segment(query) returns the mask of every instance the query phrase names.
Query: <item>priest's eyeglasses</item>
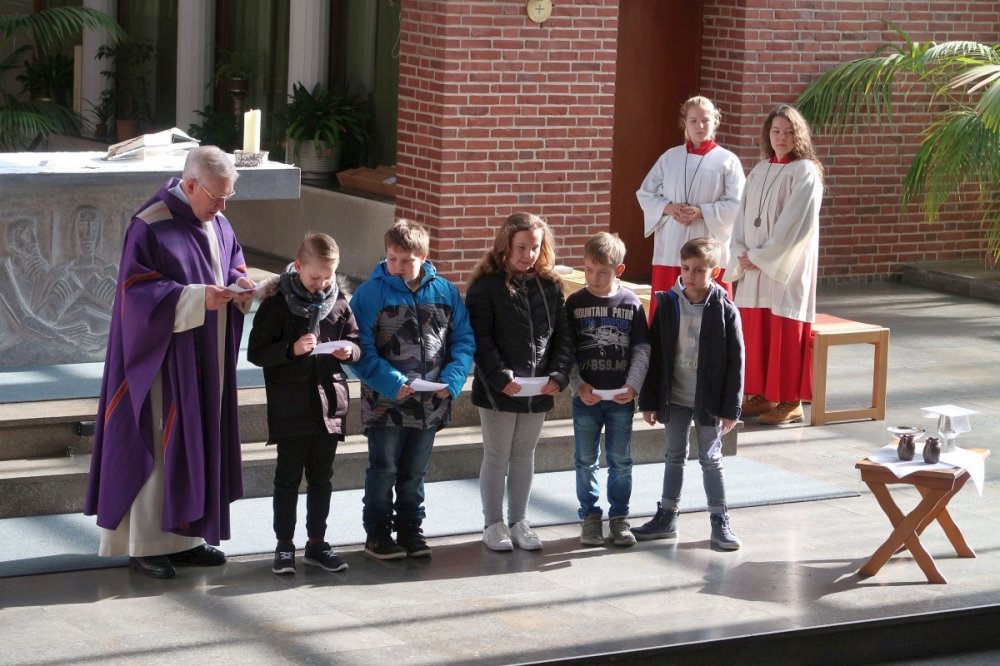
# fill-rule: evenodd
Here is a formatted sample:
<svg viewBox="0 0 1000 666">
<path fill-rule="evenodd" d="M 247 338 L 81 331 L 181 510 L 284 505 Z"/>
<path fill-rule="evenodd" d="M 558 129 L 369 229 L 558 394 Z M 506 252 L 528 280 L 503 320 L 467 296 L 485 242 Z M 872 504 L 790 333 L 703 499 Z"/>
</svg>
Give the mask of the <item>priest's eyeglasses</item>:
<svg viewBox="0 0 1000 666">
<path fill-rule="evenodd" d="M 218 203 L 223 203 L 227 201 L 231 197 L 235 196 L 236 192 L 232 191 L 225 195 L 218 196 L 214 195 L 206 188 L 199 181 L 198 183 L 201 188 L 208 196 L 213 202 Z"/>
</svg>

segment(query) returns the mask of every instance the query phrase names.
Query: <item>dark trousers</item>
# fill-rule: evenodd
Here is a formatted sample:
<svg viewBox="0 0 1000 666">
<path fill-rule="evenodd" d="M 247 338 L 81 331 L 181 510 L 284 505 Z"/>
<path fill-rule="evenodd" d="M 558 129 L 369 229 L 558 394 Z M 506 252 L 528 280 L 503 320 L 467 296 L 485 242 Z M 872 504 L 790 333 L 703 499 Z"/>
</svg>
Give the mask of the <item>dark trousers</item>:
<svg viewBox="0 0 1000 666">
<path fill-rule="evenodd" d="M 404 427 L 370 427 L 366 432 L 368 439 L 369 465 L 366 471 L 363 516 L 363 524 L 367 534 L 380 529 L 390 530 L 394 526 L 420 525 L 425 517 L 424 500 L 424 479 L 427 473 L 436 430 Z M 394 490 L 396 498 L 394 503 L 393 496 Z"/>
<path fill-rule="evenodd" d="M 278 453 L 274 481 L 273 504 L 273 527 L 277 540 L 291 542 L 294 537 L 299 488 L 304 472 L 307 483 L 307 509 L 306 524 L 308 537 L 321 540 L 325 538 L 332 488 L 333 463 L 340 436 L 322 433 L 308 436 L 286 438 L 277 442 Z"/>
</svg>

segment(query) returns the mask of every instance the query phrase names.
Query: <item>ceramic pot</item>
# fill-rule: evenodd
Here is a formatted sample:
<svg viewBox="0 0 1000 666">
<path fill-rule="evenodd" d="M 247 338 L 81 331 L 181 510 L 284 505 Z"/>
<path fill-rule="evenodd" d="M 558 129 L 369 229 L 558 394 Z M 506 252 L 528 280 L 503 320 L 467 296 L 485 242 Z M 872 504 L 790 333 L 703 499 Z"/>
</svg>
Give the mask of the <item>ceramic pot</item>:
<svg viewBox="0 0 1000 666">
<path fill-rule="evenodd" d="M 293 164 L 299 167 L 303 180 L 319 180 L 331 178 L 334 173 L 339 169 L 342 145 L 338 142 L 332 146 L 325 142 L 317 142 L 288 139 L 286 151 L 286 163 Z"/>
<path fill-rule="evenodd" d="M 901 461 L 910 461 L 914 458 L 915 452 L 914 436 L 910 434 L 904 434 L 899 436 L 899 441 L 897 447 L 897 452 L 898 456 Z"/>
<path fill-rule="evenodd" d="M 925 442 L 923 450 L 923 459 L 926 464 L 933 464 L 939 462 L 941 450 L 941 446 L 938 439 L 934 437 L 929 437 Z"/>
</svg>

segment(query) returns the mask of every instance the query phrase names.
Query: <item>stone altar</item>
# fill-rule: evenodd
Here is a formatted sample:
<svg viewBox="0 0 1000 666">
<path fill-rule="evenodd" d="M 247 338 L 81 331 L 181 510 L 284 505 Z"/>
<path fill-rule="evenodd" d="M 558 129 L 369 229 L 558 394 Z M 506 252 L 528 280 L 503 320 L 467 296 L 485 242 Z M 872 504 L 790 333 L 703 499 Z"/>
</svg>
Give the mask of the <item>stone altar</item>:
<svg viewBox="0 0 1000 666">
<path fill-rule="evenodd" d="M 180 176 L 185 154 L 167 154 L 140 160 L 104 161 L 104 152 L 69 152 L 65 153 L 0 153 L 0 368 L 39 365 L 103 361 L 123 235 L 133 213 L 171 176 Z M 238 169 L 240 175 L 232 201 L 299 198 L 301 172 L 294 166 L 269 162 L 258 167 Z M 239 236 L 239 218 L 231 220 Z"/>
</svg>

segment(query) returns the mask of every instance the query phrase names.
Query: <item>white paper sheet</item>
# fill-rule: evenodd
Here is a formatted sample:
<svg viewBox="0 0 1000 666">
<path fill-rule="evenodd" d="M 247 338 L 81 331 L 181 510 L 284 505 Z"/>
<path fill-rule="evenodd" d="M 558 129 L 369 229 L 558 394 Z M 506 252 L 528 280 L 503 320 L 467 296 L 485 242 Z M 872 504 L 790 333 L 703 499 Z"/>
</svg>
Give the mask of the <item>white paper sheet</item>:
<svg viewBox="0 0 1000 666">
<path fill-rule="evenodd" d="M 436 392 L 448 387 L 446 383 L 433 382 L 418 378 L 409 382 L 409 386 L 416 391 L 421 392 Z"/>
<path fill-rule="evenodd" d="M 592 389 L 593 394 L 598 396 L 603 400 L 611 400 L 617 396 L 627 392 L 627 387 L 623 387 L 616 389 Z"/>
<path fill-rule="evenodd" d="M 541 390 L 549 381 L 549 377 L 515 377 L 514 382 L 521 386 L 521 390 L 514 396 L 520 398 L 541 395 Z"/>
<path fill-rule="evenodd" d="M 910 461 L 899 461 L 896 445 L 892 444 L 883 447 L 866 458 L 885 467 L 899 479 L 915 472 L 955 468 L 959 467 L 968 471 L 972 480 L 976 487 L 979 495 L 982 496 L 985 469 L 984 458 L 976 453 L 956 447 L 954 451 L 947 453 L 942 453 L 938 463 L 932 464 L 924 463 L 921 454 L 921 448 L 918 444 L 914 459 Z"/>
<path fill-rule="evenodd" d="M 256 291 L 256 286 L 254 287 L 246 288 L 234 283 L 226 287 L 226 290 L 231 291 L 229 292 L 240 294 L 238 293 L 252 292 Z"/>
<path fill-rule="evenodd" d="M 321 343 L 315 346 L 310 355 L 325 354 L 331 354 L 336 351 L 344 349 L 349 349 L 351 346 L 351 342 L 344 340 L 336 340 Z"/>
</svg>

